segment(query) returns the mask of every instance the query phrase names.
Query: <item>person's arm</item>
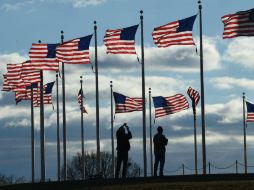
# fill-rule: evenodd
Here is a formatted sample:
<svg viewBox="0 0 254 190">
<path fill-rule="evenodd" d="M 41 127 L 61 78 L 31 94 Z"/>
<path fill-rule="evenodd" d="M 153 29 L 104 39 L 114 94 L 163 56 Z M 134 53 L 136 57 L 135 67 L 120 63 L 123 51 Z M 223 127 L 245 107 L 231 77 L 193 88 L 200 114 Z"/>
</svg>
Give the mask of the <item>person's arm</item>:
<svg viewBox="0 0 254 190">
<path fill-rule="evenodd" d="M 126 127 L 128 134 L 128 139 L 131 139 L 132 137 L 132 133 L 130 131 L 128 126 L 126 126 Z"/>
</svg>

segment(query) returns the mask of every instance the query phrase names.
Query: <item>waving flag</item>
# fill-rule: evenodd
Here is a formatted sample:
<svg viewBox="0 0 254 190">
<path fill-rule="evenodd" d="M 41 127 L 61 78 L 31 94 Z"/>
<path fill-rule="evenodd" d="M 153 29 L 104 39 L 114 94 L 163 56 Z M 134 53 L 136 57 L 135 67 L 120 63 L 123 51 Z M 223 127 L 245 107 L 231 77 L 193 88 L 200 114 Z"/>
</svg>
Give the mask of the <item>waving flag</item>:
<svg viewBox="0 0 254 190">
<path fill-rule="evenodd" d="M 11 86 L 13 91 L 16 92 L 21 91 L 25 91 L 26 87 L 25 89 L 25 84 L 21 77 L 22 65 L 23 64 L 7 64 L 7 71 L 6 78 L 9 86 Z"/>
<path fill-rule="evenodd" d="M 40 75 L 40 71 L 38 70 L 32 70 L 30 66 L 31 66 L 31 62 L 30 60 L 22 63 L 21 76 L 22 79 L 25 84 L 25 86 L 29 86 L 33 83 L 37 83 L 41 81 Z"/>
<path fill-rule="evenodd" d="M 159 48 L 163 48 L 168 47 L 174 45 L 195 45 L 194 41 L 193 40 L 192 33 L 193 25 L 197 15 L 195 15 L 184 19 L 173 22 L 171 22 L 165 25 L 154 28 L 154 30 L 152 34 L 154 42 Z"/>
<path fill-rule="evenodd" d="M 250 122 L 254 122 L 254 105 L 246 101 L 247 111 L 247 120 L 245 121 Z"/>
<path fill-rule="evenodd" d="M 200 95 L 199 95 L 198 91 L 195 90 L 190 87 L 189 87 L 187 91 L 187 93 L 192 101 L 193 114 L 194 113 L 196 113 L 196 107 L 200 99 Z"/>
<path fill-rule="evenodd" d="M 228 14 L 224 16 L 221 18 L 224 25 L 223 39 L 230 38 L 232 38 L 240 36 L 254 36 L 254 9 L 251 9 L 246 11 L 242 11 L 232 14 Z"/>
<path fill-rule="evenodd" d="M 34 43 L 31 48 L 29 52 L 29 56 L 31 61 L 30 66 L 31 69 L 34 70 L 43 70 L 58 71 L 59 67 L 59 64 L 56 58 L 56 47 L 60 44 L 43 44 L 37 43 L 39 44 Z"/>
<path fill-rule="evenodd" d="M 115 103 L 115 113 L 123 113 L 137 111 L 142 111 L 143 106 L 142 105 L 142 98 L 131 98 L 115 92 L 113 92 Z"/>
<path fill-rule="evenodd" d="M 188 102 L 184 96 L 185 95 L 179 94 L 175 94 L 177 95 L 167 97 L 157 96 L 158 97 L 153 97 L 153 100 L 155 108 L 155 118 L 158 118 L 167 115 L 176 113 L 189 108 L 189 106 Z"/>
<path fill-rule="evenodd" d="M 8 92 L 8 91 L 12 90 L 13 87 L 10 85 L 9 85 L 6 74 L 3 74 L 4 82 L 3 81 L 2 91 Z"/>
<path fill-rule="evenodd" d="M 83 92 L 80 88 L 77 99 L 78 101 L 79 106 L 80 104 L 80 108 L 83 113 L 87 113 L 87 112 L 84 106 L 82 108 L 82 103 L 83 99 L 82 101 L 83 93 Z"/>
<path fill-rule="evenodd" d="M 44 88 L 43 95 L 43 103 L 46 104 L 52 104 L 52 90 L 55 82 L 51 82 L 46 84 L 42 87 Z M 40 95 L 39 88 L 40 90 L 40 85 L 37 86 L 39 86 L 38 89 L 37 96 L 34 97 L 34 107 L 36 107 L 40 106 Z"/>
<path fill-rule="evenodd" d="M 105 35 L 104 38 L 104 43 L 107 48 L 107 53 L 118 54 L 136 54 L 135 47 L 135 36 L 137 29 L 139 25 L 135 25 L 133 26 L 121 29 L 113 29 L 115 30 L 109 29 L 107 30 Z"/>
<path fill-rule="evenodd" d="M 93 35 L 88 35 L 90 36 L 87 36 L 75 39 L 65 42 L 57 47 L 56 50 L 56 54 L 57 60 L 66 64 L 86 64 L 90 63 L 89 50 L 90 43 L 92 36 Z"/>
</svg>

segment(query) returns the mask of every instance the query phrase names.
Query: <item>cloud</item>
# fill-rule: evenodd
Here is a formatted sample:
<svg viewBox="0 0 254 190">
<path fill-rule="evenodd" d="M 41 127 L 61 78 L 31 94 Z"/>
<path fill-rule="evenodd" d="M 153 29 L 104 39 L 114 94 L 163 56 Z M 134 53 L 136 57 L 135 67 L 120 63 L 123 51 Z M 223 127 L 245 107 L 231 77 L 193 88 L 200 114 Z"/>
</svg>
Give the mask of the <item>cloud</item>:
<svg viewBox="0 0 254 190">
<path fill-rule="evenodd" d="M 238 99 L 234 99 L 222 104 L 210 104 L 206 105 L 206 114 L 219 116 L 218 123 L 223 124 L 231 124 L 239 122 L 242 120 L 242 101 L 239 97 Z"/>
<path fill-rule="evenodd" d="M 223 56 L 223 59 L 242 66 L 245 68 L 254 68 L 254 53 L 253 55 L 254 48 L 252 44 L 254 43 L 254 38 L 240 37 L 239 38 L 233 39 L 229 44 Z"/>
<path fill-rule="evenodd" d="M 144 50 L 145 58 L 145 69 L 147 73 L 152 72 L 164 71 L 165 72 L 191 73 L 200 72 L 200 59 L 198 55 L 195 50 L 195 46 L 174 46 L 167 48 L 161 48 L 146 46 Z M 106 50 L 104 46 L 100 46 L 98 49 L 98 57 L 100 65 L 100 68 L 110 70 L 110 72 L 123 72 L 123 68 L 127 72 L 132 72 L 136 70 L 141 68 L 140 63 L 138 63 L 136 55 L 118 55 L 106 54 Z M 212 71 L 216 70 L 221 69 L 221 58 L 217 48 L 217 43 L 216 39 L 208 37 L 204 37 L 204 67 L 205 71 Z M 140 54 L 141 50 L 141 46 L 136 46 L 136 51 L 140 60 L 141 55 Z M 92 61 L 94 56 L 92 51 L 91 55 Z M 197 47 L 199 46 L 197 41 Z M 90 48 L 93 49 L 93 47 Z"/>
<path fill-rule="evenodd" d="M 40 0 L 41 3 L 59 3 L 64 4 L 71 3 L 74 9 L 75 8 L 82 8 L 90 6 L 97 6 L 105 3 L 109 0 Z"/>
<path fill-rule="evenodd" d="M 219 89 L 227 90 L 228 89 L 240 88 L 249 89 L 251 90 L 254 85 L 254 80 L 249 79 L 245 78 L 238 78 L 230 77 L 224 76 L 226 77 L 220 77 L 212 78 L 208 81 L 216 88 Z"/>
<path fill-rule="evenodd" d="M 21 9 L 28 5 L 30 5 L 34 3 L 34 0 L 26 0 L 26 1 L 14 3 L 13 4 L 9 3 L 4 3 L 1 7 L 2 10 L 7 11 L 16 11 Z"/>
<path fill-rule="evenodd" d="M 91 6 L 96 6 L 107 2 L 107 0 L 71 0 L 72 3 L 74 8 L 81 8 L 89 6 L 93 5 Z"/>
</svg>

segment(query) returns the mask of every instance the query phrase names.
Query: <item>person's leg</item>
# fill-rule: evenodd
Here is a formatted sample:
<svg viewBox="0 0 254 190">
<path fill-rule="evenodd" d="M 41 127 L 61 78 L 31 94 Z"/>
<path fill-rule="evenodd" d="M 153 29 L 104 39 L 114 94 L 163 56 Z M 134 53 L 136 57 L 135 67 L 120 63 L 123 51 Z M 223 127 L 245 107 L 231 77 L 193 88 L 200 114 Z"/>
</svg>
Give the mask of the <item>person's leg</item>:
<svg viewBox="0 0 254 190">
<path fill-rule="evenodd" d="M 165 153 L 164 153 L 160 155 L 160 174 L 158 175 L 163 176 L 164 175 L 163 172 L 165 161 Z"/>
<path fill-rule="evenodd" d="M 123 155 L 123 165 L 122 174 L 122 178 L 126 178 L 127 169 L 128 159 L 128 152 L 125 152 Z"/>
<path fill-rule="evenodd" d="M 117 162 L 115 174 L 115 178 L 118 179 L 119 178 L 119 174 L 122 160 L 120 152 L 117 152 Z"/>
<path fill-rule="evenodd" d="M 154 176 L 157 176 L 157 171 L 159 162 L 158 155 L 155 154 L 155 158 L 154 169 Z"/>
</svg>

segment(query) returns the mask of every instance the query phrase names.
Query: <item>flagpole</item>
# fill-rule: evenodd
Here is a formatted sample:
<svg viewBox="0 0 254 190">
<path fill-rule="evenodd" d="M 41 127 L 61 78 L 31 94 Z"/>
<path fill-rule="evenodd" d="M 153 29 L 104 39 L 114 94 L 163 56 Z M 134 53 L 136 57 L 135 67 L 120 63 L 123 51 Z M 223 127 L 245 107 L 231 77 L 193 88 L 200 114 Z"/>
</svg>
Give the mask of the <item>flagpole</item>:
<svg viewBox="0 0 254 190">
<path fill-rule="evenodd" d="M 66 150 L 66 146 L 67 136 L 66 131 L 67 133 L 66 126 L 66 117 L 65 100 L 65 77 L 64 64 L 62 61 L 62 93 L 63 109 L 63 158 L 64 164 L 63 162 L 64 168 L 64 181 L 68 180 L 67 179 L 67 167 Z M 61 31 L 61 43 L 63 43 L 64 37 L 64 33 L 65 32 Z"/>
<path fill-rule="evenodd" d="M 243 125 L 244 141 L 244 160 L 245 170 L 245 174 L 247 174 L 247 150 L 246 146 L 247 148 L 246 143 L 246 126 L 245 111 L 245 94 L 243 91 Z"/>
<path fill-rule="evenodd" d="M 202 32 L 202 7 L 201 2 L 200 0 L 198 1 L 199 7 L 199 12 L 200 36 L 200 74 L 201 92 L 201 109 L 202 127 L 202 144 L 203 162 L 203 173 L 205 176 L 206 172 L 206 148 L 205 131 L 205 111 L 204 94 L 204 87 L 203 70 L 203 49 Z"/>
<path fill-rule="evenodd" d="M 113 86 L 112 81 L 110 81 L 111 95 L 111 136 L 112 152 L 112 178 L 114 178 L 115 163 L 114 152 L 114 136 L 113 121 L 114 123 L 113 116 Z"/>
<path fill-rule="evenodd" d="M 98 81 L 98 68 L 97 51 L 97 28 L 96 21 L 94 21 L 94 25 L 95 43 L 95 70 L 96 88 L 96 133 L 97 151 L 97 156 L 96 171 L 98 176 L 100 173 L 100 137 L 99 128 L 100 130 L 99 123 L 99 98 Z"/>
<path fill-rule="evenodd" d="M 198 174 L 197 165 L 197 143 L 196 128 L 196 107 L 194 98 L 192 98 L 193 115 L 194 123 L 194 146 L 195 162 L 195 172 L 196 176 Z"/>
<path fill-rule="evenodd" d="M 41 182 L 45 182 L 45 139 L 44 122 L 44 105 L 43 88 L 43 72 L 44 71 L 40 70 L 40 137 L 41 155 Z M 41 43 L 40 39 L 39 42 L 40 43 Z"/>
<path fill-rule="evenodd" d="M 60 133 L 59 122 L 60 124 L 59 119 L 59 93 L 58 74 L 56 71 L 56 88 L 57 104 L 57 171 L 58 181 L 60 181 L 60 167 L 61 169 L 60 162 Z"/>
<path fill-rule="evenodd" d="M 144 169 L 144 177 L 147 177 L 147 165 L 146 148 L 146 115 L 145 92 L 145 76 L 144 59 L 144 43 L 143 26 L 143 12 L 141 9 L 140 13 L 141 29 L 141 54 L 142 60 L 141 58 L 142 70 L 142 97 L 143 115 L 143 151 Z"/>
<path fill-rule="evenodd" d="M 83 181 L 85 178 L 85 167 L 84 163 L 85 159 L 84 148 L 84 132 L 83 117 L 83 86 L 82 88 L 83 84 L 82 86 L 83 81 L 82 80 L 82 76 L 80 76 L 81 93 L 81 104 L 80 108 L 81 114 L 81 143 L 82 151 L 81 149 L 82 155 L 82 164 L 81 162 L 82 168 L 82 174 L 81 174 Z"/>
<path fill-rule="evenodd" d="M 35 181 L 35 156 L 34 149 L 35 151 L 34 136 L 34 115 L 33 100 L 33 87 L 31 83 L 31 153 L 32 169 L 32 183 L 36 182 Z"/>
<path fill-rule="evenodd" d="M 149 111 L 150 125 L 150 155 L 151 169 L 151 176 L 153 176 L 153 161 L 152 146 L 152 124 L 151 109 L 151 88 L 149 88 Z"/>
</svg>

